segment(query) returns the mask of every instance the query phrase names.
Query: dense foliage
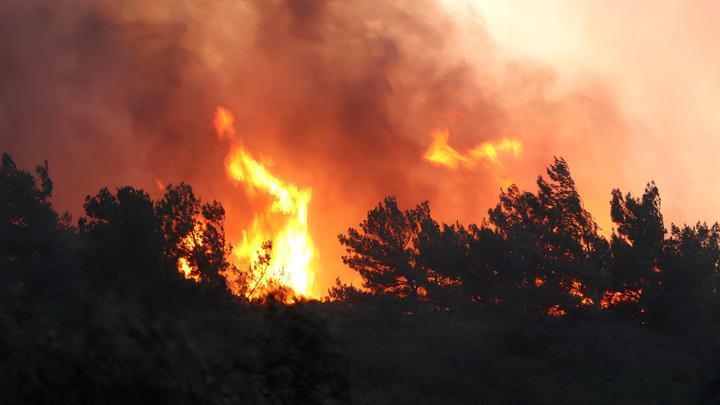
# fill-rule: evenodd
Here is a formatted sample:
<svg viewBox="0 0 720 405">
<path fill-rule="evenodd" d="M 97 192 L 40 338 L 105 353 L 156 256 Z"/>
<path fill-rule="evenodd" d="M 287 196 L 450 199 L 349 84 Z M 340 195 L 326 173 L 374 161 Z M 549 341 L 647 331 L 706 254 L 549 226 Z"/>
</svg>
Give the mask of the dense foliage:
<svg viewBox="0 0 720 405">
<path fill-rule="evenodd" d="M 224 238 L 224 210 L 218 202 L 203 203 L 186 184 L 168 185 L 158 201 L 136 188 L 103 189 L 85 200 L 84 215 L 75 223 L 68 214 L 58 215 L 50 203 L 53 187 L 45 162 L 33 174 L 18 168 L 9 155 L 3 155 L 0 176 L 0 403 L 200 403 L 317 404 L 634 403 L 691 403 L 720 401 L 718 276 L 720 256 L 720 225 L 664 226 L 658 188 L 651 182 L 639 198 L 615 189 L 611 195 L 612 236 L 607 240 L 583 205 L 565 160 L 555 159 L 533 194 L 511 185 L 481 224 L 442 224 L 433 219 L 428 201 L 404 211 L 391 196 L 372 209 L 361 225 L 338 237 L 348 251 L 342 260 L 363 278 L 363 289 L 337 282 L 326 299 L 282 304 L 282 292 L 255 302 L 243 297 L 253 289 L 245 269 L 237 269 L 228 262 L 230 248 Z M 269 243 L 255 266 L 266 265 L 272 250 Z M 225 282 L 227 276 L 240 283 L 230 294 Z M 185 264 L 186 275 L 178 271 L 179 263 Z"/>
<path fill-rule="evenodd" d="M 348 251 L 343 261 L 363 277 L 364 287 L 374 295 L 392 295 L 427 302 L 439 308 L 449 308 L 452 301 L 471 301 L 479 305 L 498 306 L 522 312 L 563 316 L 595 316 L 589 313 L 604 311 L 604 315 L 666 330 L 687 332 L 694 328 L 704 329 L 719 322 L 718 267 L 720 263 L 720 225 L 672 226 L 669 235 L 664 226 L 658 189 L 653 183 L 648 184 L 643 195 L 637 198 L 617 190 L 612 191 L 611 211 L 614 228 L 610 241 L 603 237 L 590 213 L 584 208 L 566 162 L 556 158 L 547 171 L 548 179 L 538 176 L 538 193 L 524 192 L 513 186 L 502 192 L 497 206 L 489 210 L 488 219 L 479 225 L 441 224 L 432 219 L 428 201 L 408 210 L 400 210 L 394 197 L 387 198 L 370 212 L 358 229 L 352 228 L 338 238 Z"/>
</svg>

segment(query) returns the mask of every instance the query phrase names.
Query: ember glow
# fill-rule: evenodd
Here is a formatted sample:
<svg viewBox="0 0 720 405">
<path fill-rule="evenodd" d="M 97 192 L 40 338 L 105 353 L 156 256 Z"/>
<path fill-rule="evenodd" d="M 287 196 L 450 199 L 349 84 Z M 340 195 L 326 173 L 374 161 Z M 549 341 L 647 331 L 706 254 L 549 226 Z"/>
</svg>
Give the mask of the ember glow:
<svg viewBox="0 0 720 405">
<path fill-rule="evenodd" d="M 607 291 L 604 295 L 600 302 L 601 308 L 606 309 L 613 305 L 630 302 L 637 303 L 642 295 L 642 288 L 636 291 L 632 290 L 626 290 L 622 292 L 618 291 Z"/>
<path fill-rule="evenodd" d="M 180 257 L 177 264 L 178 270 L 186 279 L 190 279 L 199 282 L 201 279 L 199 271 L 196 264 L 191 263 L 186 257 Z M 199 246 L 203 244 L 203 237 L 202 228 L 199 223 L 198 223 L 189 234 L 184 237 L 180 242 L 188 251 L 193 251 L 195 247 Z"/>
<path fill-rule="evenodd" d="M 311 294 L 314 278 L 313 263 L 317 251 L 308 229 L 308 207 L 313 191 L 309 188 L 301 188 L 274 175 L 245 148 L 241 141 L 235 138 L 234 117 L 229 110 L 219 107 L 216 112 L 214 124 L 217 135 L 221 139 L 225 137 L 230 139 L 232 143 L 231 148 L 226 160 L 226 171 L 229 178 L 236 184 L 245 186 L 245 191 L 251 196 L 262 194 L 272 198 L 271 204 L 264 210 L 256 213 L 249 227 L 242 232 L 242 239 L 233 243 L 233 254 L 239 268 L 249 268 L 263 249 L 263 244 L 268 241 L 272 242 L 271 260 L 267 269 L 256 270 L 252 276 L 251 284 L 260 286 L 254 289 L 254 296 L 264 293 L 263 287 L 276 283 L 292 289 L 294 293 L 304 296 Z"/>
<path fill-rule="evenodd" d="M 589 306 L 594 305 L 595 302 L 592 298 L 588 297 L 583 294 L 583 287 L 581 282 L 577 280 L 573 280 L 570 287 L 569 294 L 573 296 L 580 297 L 582 305 Z"/>
<path fill-rule="evenodd" d="M 184 275 L 185 278 L 194 280 L 199 283 L 200 277 L 196 274 L 196 270 L 189 262 L 186 258 L 182 257 L 178 259 L 178 269 L 180 273 Z"/>
</svg>

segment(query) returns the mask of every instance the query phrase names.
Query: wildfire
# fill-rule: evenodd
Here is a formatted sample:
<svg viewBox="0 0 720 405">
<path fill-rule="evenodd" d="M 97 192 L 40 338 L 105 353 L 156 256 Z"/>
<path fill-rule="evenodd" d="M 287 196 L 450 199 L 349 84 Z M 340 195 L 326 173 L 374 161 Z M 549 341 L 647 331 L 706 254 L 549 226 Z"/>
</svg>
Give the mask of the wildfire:
<svg viewBox="0 0 720 405">
<path fill-rule="evenodd" d="M 567 312 L 561 308 L 560 307 L 559 305 L 554 305 L 547 310 L 547 315 L 555 317 L 561 317 L 567 315 Z"/>
<path fill-rule="evenodd" d="M 599 302 L 600 309 L 607 309 L 616 304 L 631 302 L 635 303 L 639 302 L 643 289 L 634 290 L 630 289 L 626 289 L 622 291 L 605 291 Z M 583 287 L 582 283 L 578 280 L 572 280 L 568 292 L 569 295 L 581 298 L 581 305 L 586 306 L 591 306 L 595 305 L 595 300 L 584 295 L 582 291 Z M 559 317 L 564 316 L 568 313 L 558 305 L 554 305 L 547 310 L 547 314 L 554 317 Z M 545 282 L 540 278 L 535 278 L 535 286 L 542 286 Z M 641 307 L 641 313 L 644 311 Z"/>
<path fill-rule="evenodd" d="M 638 289 L 637 291 L 631 290 L 626 290 L 622 292 L 618 291 L 607 291 L 602 298 L 600 302 L 601 308 L 606 309 L 613 305 L 615 305 L 626 302 L 638 302 L 642 294 L 643 289 Z"/>
<path fill-rule="evenodd" d="M 449 136 L 449 132 L 447 128 L 433 132 L 431 136 L 432 140 L 422 158 L 436 165 L 456 169 L 460 166 L 468 168 L 472 167 L 482 160 L 488 161 L 492 163 L 497 163 L 500 154 L 510 154 L 516 159 L 522 152 L 522 143 L 518 140 L 506 138 L 496 142 L 484 142 L 476 146 L 465 153 L 459 152 L 448 144 Z"/>
<path fill-rule="evenodd" d="M 264 291 L 263 286 L 280 285 L 291 288 L 296 293 L 303 296 L 309 295 L 314 281 L 313 260 L 316 254 L 316 248 L 308 230 L 307 215 L 312 192 L 310 188 L 300 188 L 275 176 L 246 149 L 239 140 L 234 140 L 226 161 L 226 172 L 234 182 L 244 184 L 250 193 L 260 192 L 273 197 L 272 204 L 263 212 L 256 213 L 251 224 L 242 234 L 242 240 L 234 244 L 233 253 L 242 268 L 249 267 L 263 248 L 265 241 L 272 241 L 272 253 L 270 261 L 266 269 L 254 271 L 252 283 L 259 286 L 253 295 L 261 295 Z M 235 132 L 233 114 L 228 110 L 219 106 L 215 115 L 214 125 L 218 138 L 234 139 Z"/>
<path fill-rule="evenodd" d="M 580 297 L 582 305 L 589 306 L 594 305 L 595 302 L 592 298 L 584 296 L 582 289 L 582 283 L 577 280 L 572 280 L 571 285 L 569 290 L 569 294 L 573 296 Z"/>
<path fill-rule="evenodd" d="M 194 248 L 203 244 L 203 236 L 201 227 L 197 223 L 192 232 L 185 236 L 180 242 L 188 251 L 193 251 Z M 187 279 L 191 279 L 197 282 L 201 280 L 200 274 L 196 266 L 192 265 L 188 259 L 184 257 L 180 257 L 178 260 L 178 271 Z"/>
<path fill-rule="evenodd" d="M 498 157 L 498 153 L 510 153 L 516 159 L 522 151 L 522 145 L 519 140 L 507 139 L 502 139 L 501 141 L 494 143 L 483 143 L 477 146 L 470 151 L 470 155 L 475 159 L 485 159 L 495 163 Z"/>
<path fill-rule="evenodd" d="M 234 117 L 230 111 L 222 107 L 217 107 L 216 114 L 213 123 L 215 131 L 219 139 L 223 139 L 224 137 L 228 137 L 232 138 L 235 134 L 234 121 Z"/>
<path fill-rule="evenodd" d="M 194 267 L 190 265 L 189 261 L 186 258 L 182 257 L 178 259 L 178 270 L 183 274 L 186 279 L 191 279 L 197 282 L 201 281 L 199 275 L 195 274 Z"/>
</svg>

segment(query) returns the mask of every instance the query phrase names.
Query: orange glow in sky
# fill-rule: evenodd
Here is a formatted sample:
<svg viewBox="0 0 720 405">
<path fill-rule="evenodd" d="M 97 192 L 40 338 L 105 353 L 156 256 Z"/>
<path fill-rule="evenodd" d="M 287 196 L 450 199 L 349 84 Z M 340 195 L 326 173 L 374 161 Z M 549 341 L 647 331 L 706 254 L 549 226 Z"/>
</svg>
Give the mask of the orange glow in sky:
<svg viewBox="0 0 720 405">
<path fill-rule="evenodd" d="M 23 39 L 7 43 L 11 69 L 3 72 L 0 126 L 0 152 L 9 152 L 21 167 L 31 167 L 47 158 L 55 184 L 53 205 L 81 216 L 83 198 L 102 189 L 131 184 L 161 195 L 164 184 L 186 182 L 206 201 L 219 200 L 227 211 L 226 239 L 246 248 L 247 260 L 266 237 L 291 229 L 284 239 L 300 247 L 294 267 L 292 284 L 309 296 L 322 296 L 337 278 L 358 285 L 359 276 L 343 265 L 337 235 L 360 223 L 370 208 L 391 194 L 406 208 L 428 199 L 435 219 L 446 222 L 478 223 L 497 202 L 500 189 L 514 183 L 526 191 L 536 191 L 536 180 L 555 156 L 566 158 L 584 203 L 607 236 L 612 232 L 609 202 L 612 188 L 638 195 L 652 179 L 659 185 L 665 224 L 720 220 L 720 186 L 717 182 L 716 154 L 720 147 L 720 2 L 713 0 L 620 1 L 598 0 L 474 0 L 183 2 L 168 0 L 123 3 L 82 0 L 70 2 L 103 18 L 68 18 L 78 13 L 62 2 L 45 2 L 47 22 L 38 27 L 23 2 L 3 3 L 9 36 Z M 242 192 L 232 184 L 248 186 L 250 165 L 236 165 L 238 181 L 228 182 L 225 163 L 234 137 L 241 161 L 261 164 L 265 181 L 253 181 L 254 193 Z M 293 210 L 271 210 L 282 198 L 275 185 L 295 195 Z M 260 221 L 271 222 L 258 237 L 247 234 Z M 102 29 L 114 35 L 80 35 Z"/>
</svg>

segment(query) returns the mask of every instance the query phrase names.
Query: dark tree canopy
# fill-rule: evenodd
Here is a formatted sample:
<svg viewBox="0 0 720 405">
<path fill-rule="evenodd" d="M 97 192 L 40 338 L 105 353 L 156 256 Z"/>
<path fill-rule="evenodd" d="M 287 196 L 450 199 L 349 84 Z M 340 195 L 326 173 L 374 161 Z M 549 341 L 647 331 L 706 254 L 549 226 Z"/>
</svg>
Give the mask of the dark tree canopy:
<svg viewBox="0 0 720 405">
<path fill-rule="evenodd" d="M 537 179 L 538 193 L 524 192 L 514 185 L 501 193 L 498 205 L 489 211 L 488 219 L 479 225 L 440 224 L 430 216 L 429 204 L 425 202 L 410 210 L 400 210 L 394 197 L 389 197 L 371 211 L 358 229 L 352 228 L 339 239 L 349 253 L 342 260 L 363 277 L 364 287 L 375 294 L 388 294 L 403 297 L 422 295 L 424 300 L 446 308 L 450 299 L 463 299 L 538 313 L 560 315 L 600 309 L 611 311 L 619 316 L 657 325 L 678 323 L 676 308 L 695 308 L 692 319 L 703 313 L 710 317 L 708 302 L 716 297 L 718 270 L 718 226 L 674 227 L 668 238 L 664 227 L 658 187 L 650 182 L 640 198 L 612 190 L 611 216 L 616 228 L 609 242 L 599 233 L 598 225 L 584 207 L 566 161 L 558 158 L 547 169 L 547 179 L 541 176 Z M 334 293 L 348 295 L 339 286 Z"/>
<path fill-rule="evenodd" d="M 146 192 L 130 187 L 122 187 L 114 194 L 104 187 L 96 196 L 87 196 L 84 209 L 86 216 L 79 220 L 79 231 L 85 246 L 87 270 L 103 284 L 107 285 L 114 282 L 118 277 L 135 282 L 154 282 L 168 276 L 162 274 L 162 236 L 151 198 Z"/>
<path fill-rule="evenodd" d="M 614 230 L 608 242 L 583 204 L 565 159 L 555 159 L 532 193 L 511 185 L 479 224 L 443 223 L 432 218 L 428 201 L 404 211 L 391 196 L 369 211 L 363 223 L 338 237 L 347 251 L 342 260 L 362 277 L 363 289 L 337 281 L 323 301 L 299 299 L 289 306 L 292 290 L 280 283 L 251 300 L 258 284 L 249 275 L 266 273 L 272 256 L 272 241 L 268 241 L 247 273 L 234 268 L 227 259 L 231 248 L 225 239 L 225 211 L 218 202 L 203 203 L 188 184 L 168 185 L 159 200 L 132 186 L 103 190 L 85 199 L 85 215 L 73 226 L 69 215 L 58 216 L 50 202 L 53 186 L 46 161 L 32 174 L 18 168 L 8 155 L 3 155 L 0 178 L 0 403 L 309 403 L 666 403 L 715 403 L 720 396 L 720 345 L 716 339 L 720 316 L 720 224 L 664 225 L 658 188 L 649 182 L 640 198 L 613 189 L 609 206 Z M 233 285 L 231 295 L 225 278 L 230 274 Z"/>
<path fill-rule="evenodd" d="M 663 260 L 656 277 L 648 279 L 644 287 L 643 298 L 640 302 L 648 308 L 650 322 L 659 327 L 696 330 L 701 329 L 707 331 L 707 325 L 716 325 L 720 319 L 719 297 L 720 251 L 720 225 L 716 224 L 709 226 L 703 222 L 692 226 L 672 226 L 670 238 L 665 241 Z"/>
<path fill-rule="evenodd" d="M 287 309 L 273 302 L 261 306 L 228 294 L 222 272 L 232 270 L 226 258 L 230 250 L 224 235 L 224 210 L 218 202 L 202 203 L 187 184 L 168 185 L 164 196 L 156 202 L 145 191 L 128 186 L 111 191 L 106 188 L 85 199 L 85 214 L 74 228 L 67 214 L 60 220 L 50 204 L 52 188 L 47 163 L 37 168 L 35 176 L 18 168 L 9 156 L 4 154 L 0 174 L 0 404 L 65 403 L 99 404 L 152 403 L 184 404 L 255 403 L 348 403 L 349 391 L 345 360 L 333 336 L 328 334 L 324 319 L 300 304 Z M 188 261 L 199 281 L 185 280 L 177 269 L 180 257 Z"/>
<path fill-rule="evenodd" d="M 365 287 L 378 294 L 393 293 L 405 296 L 417 296 L 421 288 L 426 288 L 429 276 L 427 269 L 419 258 L 418 237 L 424 224 L 431 220 L 428 202 L 420 204 L 413 209 L 403 211 L 398 208 L 396 198 L 388 197 L 375 208 L 370 211 L 366 219 L 360 226 L 360 230 L 351 227 L 346 235 L 339 235 L 340 243 L 346 247 L 347 255 L 343 256 L 343 262 L 362 275 Z"/>
<path fill-rule="evenodd" d="M 221 273 L 230 269 L 227 259 L 230 249 L 225 240 L 224 231 L 224 209 L 217 201 L 203 204 L 195 195 L 190 186 L 182 183 L 178 186 L 168 185 L 162 198 L 155 203 L 146 192 L 129 187 L 119 188 L 115 194 L 104 188 L 97 195 L 87 198 L 85 206 L 86 216 L 79 220 L 80 234 L 85 242 L 87 259 L 92 273 L 105 283 L 112 283 L 118 276 L 136 282 L 160 283 L 164 280 L 174 280 L 179 277 L 178 264 L 183 259 L 191 277 L 214 289 L 225 290 L 225 280 Z"/>
<path fill-rule="evenodd" d="M 3 154 L 0 169 L 0 268 L 3 273 L 0 277 L 5 283 L 22 282 L 28 287 L 43 288 L 50 286 L 56 277 L 60 277 L 68 264 L 67 244 L 72 242 L 66 233 L 70 232 L 68 214 L 61 221 L 51 204 L 50 199 L 53 189 L 53 184 L 49 176 L 49 167 L 47 161 L 35 168 L 35 176 L 28 172 L 17 168 L 16 164 L 8 154 Z"/>
<path fill-rule="evenodd" d="M 202 282 L 214 288 L 225 289 L 225 280 L 221 273 L 229 270 L 230 266 L 227 260 L 231 248 L 226 244 L 224 229 L 225 212 L 222 206 L 216 201 L 204 204 L 197 198 L 189 185 L 182 183 L 176 186 L 167 184 L 165 195 L 156 203 L 156 210 L 163 236 L 163 249 L 165 257 L 176 265 L 179 260 L 185 260 L 192 270 L 192 276 L 199 277 Z"/>
<path fill-rule="evenodd" d="M 619 189 L 612 190 L 611 209 L 611 216 L 616 228 L 611 238 L 612 254 L 607 270 L 606 287 L 622 293 L 640 301 L 644 307 L 648 306 L 647 301 L 661 292 L 657 288 L 662 282 L 661 267 L 666 232 L 660 210 L 661 205 L 659 191 L 654 183 L 648 183 L 641 198 L 635 198 L 629 193 L 624 197 Z M 618 307 L 635 317 L 639 316 L 640 307 L 634 305 Z M 637 295 L 642 289 L 642 296 Z"/>
<path fill-rule="evenodd" d="M 598 233 L 598 227 L 590 213 L 584 208 L 567 163 L 564 159 L 557 159 L 547 168 L 548 180 L 538 176 L 538 194 L 520 191 L 515 185 L 500 194 L 500 203 L 489 211 L 489 225 L 504 238 L 513 258 L 521 262 L 504 269 L 512 273 L 509 277 L 522 288 L 530 288 L 534 294 L 548 295 L 539 302 L 541 308 L 547 306 L 546 298 L 557 304 L 575 300 L 581 296 L 592 297 L 593 302 L 599 302 L 599 268 L 609 245 Z M 578 290 L 576 295 L 565 294 L 572 289 Z M 523 305 L 537 306 L 528 302 Z"/>
</svg>

